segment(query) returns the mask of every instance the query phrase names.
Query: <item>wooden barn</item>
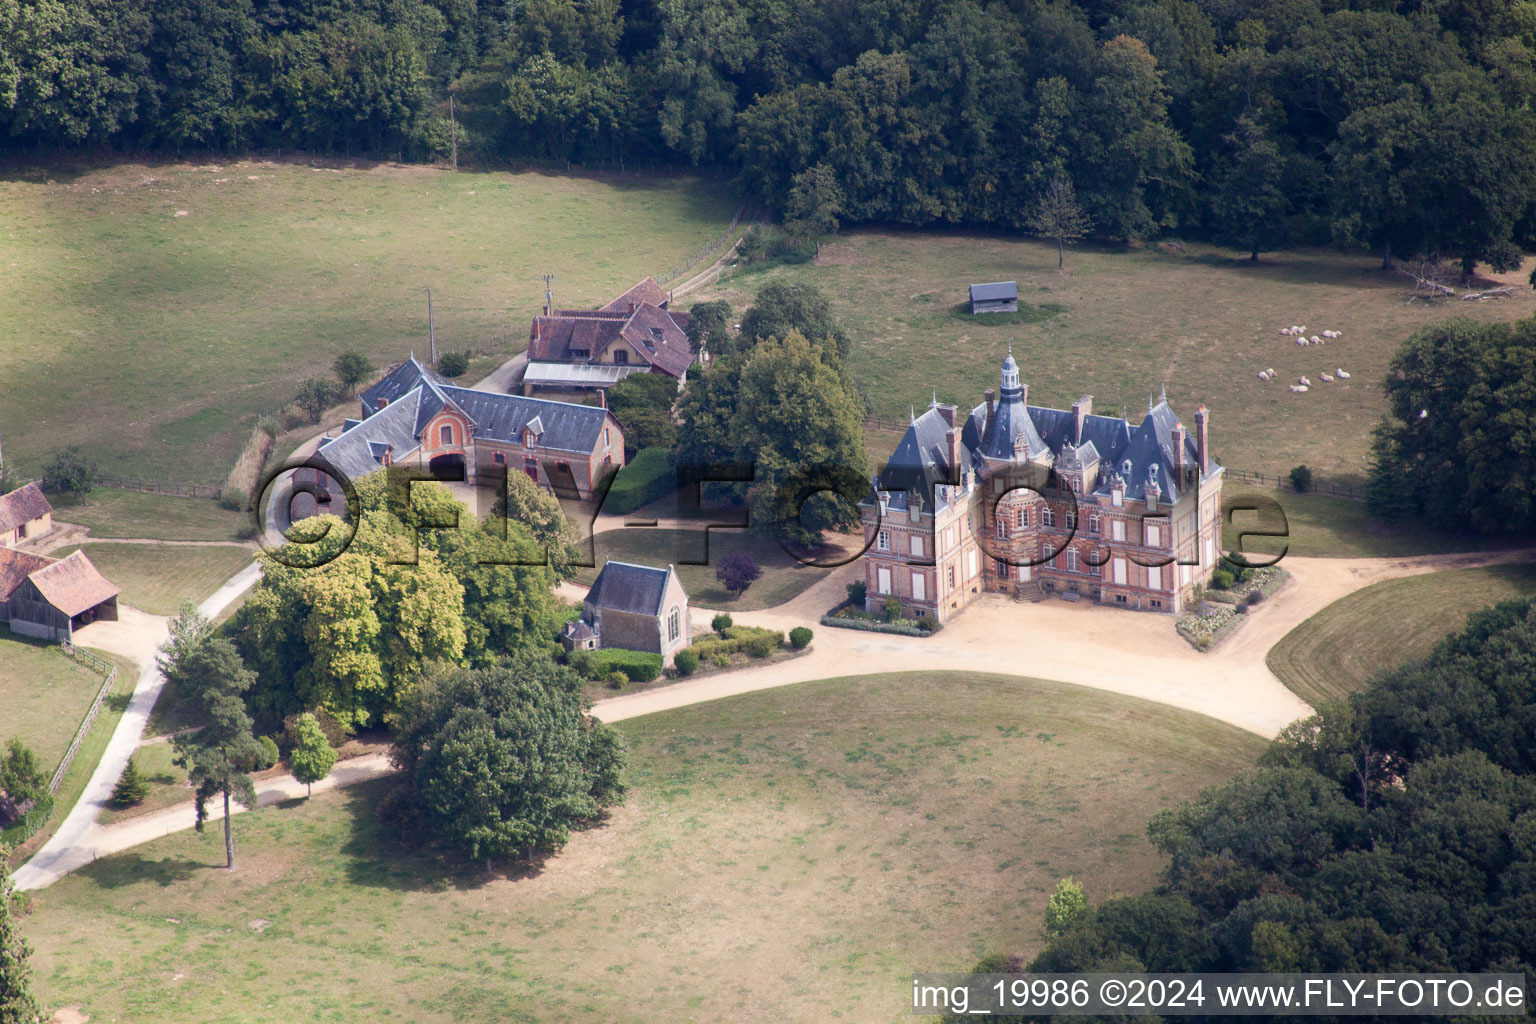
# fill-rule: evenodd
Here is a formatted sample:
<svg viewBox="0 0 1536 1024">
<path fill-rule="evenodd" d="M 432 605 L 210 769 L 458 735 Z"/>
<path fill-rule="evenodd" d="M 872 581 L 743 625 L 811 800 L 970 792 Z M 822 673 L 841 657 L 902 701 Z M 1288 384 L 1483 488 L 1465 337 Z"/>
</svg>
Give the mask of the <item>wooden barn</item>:
<svg viewBox="0 0 1536 1024">
<path fill-rule="evenodd" d="M 0 496 L 0 546 L 12 547 L 20 544 L 24 541 L 45 535 L 52 530 L 52 507 L 36 482 L 29 482 L 11 493 Z"/>
<path fill-rule="evenodd" d="M 1015 281 L 972 284 L 969 291 L 972 314 L 1011 312 L 1018 312 L 1018 295 Z"/>
<path fill-rule="evenodd" d="M 119 589 L 103 577 L 83 552 L 75 551 L 62 560 L 0 548 L 0 621 L 6 621 L 13 633 L 59 641 L 72 640 L 74 629 L 100 619 L 117 620 Z"/>
</svg>

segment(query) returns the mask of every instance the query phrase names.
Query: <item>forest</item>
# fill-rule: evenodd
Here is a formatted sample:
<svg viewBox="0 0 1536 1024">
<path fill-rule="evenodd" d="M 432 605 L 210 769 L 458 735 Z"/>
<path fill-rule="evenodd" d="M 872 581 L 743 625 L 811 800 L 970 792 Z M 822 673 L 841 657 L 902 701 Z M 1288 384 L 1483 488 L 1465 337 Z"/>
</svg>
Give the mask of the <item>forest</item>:
<svg viewBox="0 0 1536 1024">
<path fill-rule="evenodd" d="M 552 164 L 613 171 L 691 165 L 729 178 L 744 200 L 782 212 L 798 189 L 825 222 L 1038 228 L 1039 206 L 1054 182 L 1075 185 L 1079 229 L 1108 240 L 1176 234 L 1210 238 L 1251 255 L 1293 243 L 1368 246 L 1392 253 L 1509 270 L 1536 240 L 1530 197 L 1536 193 L 1536 6 L 1492 0 L 828 0 L 159 0 L 0 0 L 0 106 L 8 149 L 37 157 L 73 150 L 189 155 L 201 152 L 287 151 L 396 159 Z"/>
</svg>

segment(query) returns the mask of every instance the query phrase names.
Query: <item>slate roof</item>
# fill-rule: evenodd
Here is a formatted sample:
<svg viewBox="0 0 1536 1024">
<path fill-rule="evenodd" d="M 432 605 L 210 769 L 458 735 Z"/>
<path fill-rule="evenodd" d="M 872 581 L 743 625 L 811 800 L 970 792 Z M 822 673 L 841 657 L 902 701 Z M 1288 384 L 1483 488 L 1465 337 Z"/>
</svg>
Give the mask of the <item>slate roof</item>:
<svg viewBox="0 0 1536 1024">
<path fill-rule="evenodd" d="M 593 638 L 597 635 L 588 622 L 581 618 L 567 622 L 564 633 L 566 637 L 574 641 L 584 640 Z"/>
<path fill-rule="evenodd" d="M 963 478 L 972 466 L 971 452 L 962 439 L 959 448 L 960 463 L 957 473 L 953 473 L 949 461 L 947 434 L 951 427 L 935 406 L 913 420 L 887 464 L 877 478 L 877 489 L 891 493 L 887 496 L 891 507 L 904 511 L 908 506 L 908 492 L 916 491 L 925 506 L 945 507 L 947 500 L 935 486 Z"/>
<path fill-rule="evenodd" d="M 339 436 L 323 443 L 317 453 L 346 479 L 356 480 L 365 477 L 381 467 L 386 448 L 392 448 L 395 458 L 402 458 L 421 445 L 416 423 L 424 389 L 419 387 L 389 404 Z"/>
<path fill-rule="evenodd" d="M 673 573 L 672 568 L 663 569 L 609 560 L 604 566 L 588 593 L 584 603 L 599 610 L 629 612 L 648 615 L 659 615 L 669 578 Z"/>
<path fill-rule="evenodd" d="M 72 617 L 119 595 L 119 589 L 103 577 L 83 552 L 77 550 L 62 560 L 53 561 L 29 574 L 28 578 L 50 604 L 64 614 Z"/>
<path fill-rule="evenodd" d="M 0 531 L 9 531 L 54 511 L 36 482 L 29 482 L 11 493 L 0 496 Z"/>
<path fill-rule="evenodd" d="M 652 277 L 648 276 L 620 296 L 603 306 L 602 310 L 629 312 L 636 307 L 645 303 L 665 310 L 670 297 L 667 292 Z"/>
<path fill-rule="evenodd" d="M 973 456 L 1013 460 L 1013 437 L 1022 430 L 1027 435 L 1031 455 L 1051 450 L 1063 464 L 1100 462 L 1100 479 L 1093 493 L 1108 496 L 1112 474 L 1125 479 L 1127 499 L 1144 501 L 1147 481 L 1156 477 L 1162 502 L 1176 502 L 1186 489 L 1179 487 L 1174 468 L 1176 462 L 1172 431 L 1181 420 L 1164 399 L 1150 408 L 1142 422 L 1134 426 L 1124 417 L 1086 415 L 1080 444 L 1073 443 L 1073 411 L 1024 405 L 1023 389 L 1006 386 L 1009 379 L 1017 379 L 1018 367 L 1010 353 L 1003 367 L 1004 390 L 989 421 L 985 403 L 976 405 L 964 421 L 961 442 L 961 474 L 971 467 Z M 934 407 L 913 421 L 877 481 L 878 489 L 900 492 L 916 487 L 926 493 L 926 488 L 949 477 L 945 433 L 949 427 Z M 1198 443 L 1193 426 L 1186 426 L 1184 461 L 1188 467 L 1198 464 Z M 892 493 L 889 507 L 906 509 L 905 494 Z M 945 501 L 939 491 L 937 503 L 941 509 Z M 1221 468 L 1212 458 L 1210 472 Z"/>
<path fill-rule="evenodd" d="M 56 561 L 47 556 L 22 552 L 0 546 L 0 601 L 8 601 L 16 588 L 34 572 Z"/>
<path fill-rule="evenodd" d="M 419 385 L 424 378 L 440 383 L 442 379 L 419 362 L 413 356 L 394 368 L 380 380 L 361 393 L 360 401 L 371 414 L 380 408 L 380 399 L 386 399 L 393 404 Z"/>
<path fill-rule="evenodd" d="M 969 292 L 971 301 L 1004 300 L 1017 300 L 1017 287 L 1015 281 L 974 284 L 970 285 Z"/>
<path fill-rule="evenodd" d="M 591 452 L 610 413 L 601 407 L 461 388 L 445 387 L 441 390 L 475 423 L 475 438 L 486 438 L 515 444 L 520 443 L 523 425 L 536 418 L 542 421 L 543 431 L 538 443 L 545 447 L 580 452 Z"/>
</svg>

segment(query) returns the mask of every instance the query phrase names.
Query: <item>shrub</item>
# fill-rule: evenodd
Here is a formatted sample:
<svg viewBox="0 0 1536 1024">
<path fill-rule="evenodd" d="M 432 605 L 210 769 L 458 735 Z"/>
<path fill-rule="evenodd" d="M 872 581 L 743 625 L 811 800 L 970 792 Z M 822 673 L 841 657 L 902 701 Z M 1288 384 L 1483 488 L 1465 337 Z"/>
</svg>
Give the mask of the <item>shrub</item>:
<svg viewBox="0 0 1536 1024">
<path fill-rule="evenodd" d="M 846 587 L 849 603 L 860 608 L 864 607 L 867 595 L 867 585 L 864 580 L 849 583 Z"/>
<path fill-rule="evenodd" d="M 936 619 L 932 616 L 925 613 L 918 618 L 916 623 L 917 627 L 925 633 L 931 633 L 937 629 L 939 625 Z"/>
<path fill-rule="evenodd" d="M 299 383 L 293 402 L 308 416 L 311 423 L 319 423 L 325 411 L 342 396 L 342 389 L 334 380 L 315 378 L 307 378 Z"/>
<path fill-rule="evenodd" d="M 271 736 L 265 735 L 259 738 L 258 743 L 261 749 L 261 755 L 256 765 L 256 770 L 264 770 L 272 768 L 277 762 L 280 756 L 277 744 Z"/>
<path fill-rule="evenodd" d="M 137 767 L 135 759 L 130 757 L 121 775 L 108 800 L 110 806 L 121 809 L 140 804 L 149 793 L 149 784 Z"/>
<path fill-rule="evenodd" d="M 730 552 L 722 557 L 716 571 L 717 580 L 731 593 L 734 598 L 739 598 L 762 573 L 757 561 L 749 553 L 742 551 Z"/>
<path fill-rule="evenodd" d="M 684 649 L 677 652 L 673 660 L 679 676 L 688 676 L 694 673 L 699 667 L 699 655 L 691 649 Z"/>
<path fill-rule="evenodd" d="M 624 671 L 615 669 L 606 675 L 605 680 L 609 688 L 618 689 L 622 687 L 629 678 Z"/>
<path fill-rule="evenodd" d="M 715 615 L 711 621 L 711 626 L 714 632 L 719 634 L 723 634 L 733 626 L 733 618 L 727 613 L 722 612 Z"/>
<path fill-rule="evenodd" d="M 813 637 L 813 632 L 810 628 L 801 626 L 793 628 L 789 633 L 789 640 L 793 648 L 798 650 L 803 649 L 808 646 Z"/>
<path fill-rule="evenodd" d="M 1211 589 L 1222 590 L 1229 590 L 1234 586 L 1236 581 L 1233 573 L 1225 569 L 1218 569 L 1213 572 L 1210 583 Z"/>
<path fill-rule="evenodd" d="M 1202 651 L 1210 651 L 1215 646 L 1215 640 L 1213 636 L 1207 635 L 1200 637 L 1196 643 L 1197 648 Z"/>
<path fill-rule="evenodd" d="M 656 678 L 662 673 L 663 658 L 659 653 L 627 650 L 619 648 L 607 648 L 590 653 L 596 666 L 594 675 L 612 671 L 622 672 L 629 680 L 637 682 L 646 682 Z"/>
<path fill-rule="evenodd" d="M 584 679 L 596 679 L 601 673 L 601 669 L 598 663 L 594 652 L 586 650 L 572 650 L 567 656 L 567 665 Z"/>
<path fill-rule="evenodd" d="M 54 454 L 45 466 L 43 474 L 43 489 L 54 492 L 63 492 L 83 497 L 91 491 L 100 479 L 100 472 L 95 462 L 88 458 L 79 446 L 71 446 Z"/>
<path fill-rule="evenodd" d="M 1260 590 L 1256 589 L 1249 592 L 1247 596 L 1247 603 L 1250 605 L 1255 605 L 1262 602 L 1265 598 L 1264 593 Z"/>
<path fill-rule="evenodd" d="M 730 658 L 729 654 L 722 652 L 711 654 L 710 659 L 711 663 L 717 667 L 727 667 L 730 663 Z"/>
<path fill-rule="evenodd" d="M 224 510 L 239 511 L 245 507 L 247 499 L 245 492 L 237 487 L 227 486 L 220 492 L 218 503 Z"/>
<path fill-rule="evenodd" d="M 778 635 L 757 635 L 748 639 L 744 645 L 745 651 L 750 658 L 762 658 L 770 656 L 780 645 L 782 641 Z"/>
<path fill-rule="evenodd" d="M 1289 481 L 1293 489 L 1299 493 L 1304 493 L 1313 489 L 1313 473 L 1305 464 L 1294 467 L 1289 474 Z"/>
<path fill-rule="evenodd" d="M 456 378 L 461 376 L 469 370 L 469 353 L 446 352 L 439 358 L 437 370 L 443 376 L 449 378 Z"/>
<path fill-rule="evenodd" d="M 886 599 L 883 605 L 883 614 L 887 621 L 895 622 L 901 618 L 901 608 L 899 599 L 894 595 L 890 595 Z"/>
<path fill-rule="evenodd" d="M 602 503 L 602 512 L 619 515 L 628 514 L 676 489 L 676 475 L 674 471 L 672 451 L 664 448 L 644 448 L 617 473 Z"/>
</svg>

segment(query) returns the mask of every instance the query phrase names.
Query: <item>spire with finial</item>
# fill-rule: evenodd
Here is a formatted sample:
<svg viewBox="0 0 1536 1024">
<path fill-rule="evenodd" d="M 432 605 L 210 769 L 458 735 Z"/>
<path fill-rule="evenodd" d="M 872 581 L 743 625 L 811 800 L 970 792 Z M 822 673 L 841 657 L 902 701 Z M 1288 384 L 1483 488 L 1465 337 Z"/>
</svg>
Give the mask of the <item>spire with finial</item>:
<svg viewBox="0 0 1536 1024">
<path fill-rule="evenodd" d="M 1166 404 L 1166 382 L 1164 382 L 1161 387 L 1161 402 Z"/>
<path fill-rule="evenodd" d="M 915 406 L 909 406 L 909 424 L 915 426 Z"/>
<path fill-rule="evenodd" d="M 936 396 L 936 387 L 932 393 L 931 403 L 930 408 L 936 408 L 938 404 Z"/>
</svg>

